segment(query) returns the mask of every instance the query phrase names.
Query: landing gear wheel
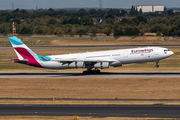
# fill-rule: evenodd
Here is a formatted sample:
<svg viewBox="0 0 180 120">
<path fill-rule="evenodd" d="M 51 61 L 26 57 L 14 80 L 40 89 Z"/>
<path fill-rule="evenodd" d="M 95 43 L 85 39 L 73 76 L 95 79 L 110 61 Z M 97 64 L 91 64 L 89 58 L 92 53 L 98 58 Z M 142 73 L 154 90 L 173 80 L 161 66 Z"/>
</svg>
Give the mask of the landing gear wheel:
<svg viewBox="0 0 180 120">
<path fill-rule="evenodd" d="M 87 71 L 83 71 L 83 74 L 87 74 L 88 72 Z"/>
<path fill-rule="evenodd" d="M 92 70 L 88 72 L 91 74 L 94 74 L 95 72 L 96 71 Z"/>
<path fill-rule="evenodd" d="M 100 72 L 100 70 L 93 70 L 89 71 L 83 71 L 83 74 L 99 74 Z"/>
<path fill-rule="evenodd" d="M 158 66 L 160 65 L 155 65 L 156 68 L 160 67 Z"/>
<path fill-rule="evenodd" d="M 96 73 L 99 74 L 100 72 L 100 70 L 96 70 Z"/>
<path fill-rule="evenodd" d="M 158 68 L 159 67 L 158 62 L 160 61 L 156 61 L 156 63 L 155 67 Z"/>
</svg>

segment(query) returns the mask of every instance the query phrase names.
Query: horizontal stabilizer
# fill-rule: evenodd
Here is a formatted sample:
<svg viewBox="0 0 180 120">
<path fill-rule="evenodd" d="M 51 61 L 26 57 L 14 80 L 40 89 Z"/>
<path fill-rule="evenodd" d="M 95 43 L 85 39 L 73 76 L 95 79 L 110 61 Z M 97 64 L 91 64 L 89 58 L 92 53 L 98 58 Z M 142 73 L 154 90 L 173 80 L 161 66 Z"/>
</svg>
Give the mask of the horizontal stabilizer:
<svg viewBox="0 0 180 120">
<path fill-rule="evenodd" d="M 28 64 L 28 59 L 18 60 L 20 59 L 14 59 L 13 61 L 16 63 Z"/>
</svg>

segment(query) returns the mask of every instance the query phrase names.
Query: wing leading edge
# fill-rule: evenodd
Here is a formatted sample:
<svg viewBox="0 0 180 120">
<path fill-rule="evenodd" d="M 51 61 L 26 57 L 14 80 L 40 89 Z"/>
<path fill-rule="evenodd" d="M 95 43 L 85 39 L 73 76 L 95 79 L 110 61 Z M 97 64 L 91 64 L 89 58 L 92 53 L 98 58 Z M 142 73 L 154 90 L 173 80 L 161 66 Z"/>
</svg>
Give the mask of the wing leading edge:
<svg viewBox="0 0 180 120">
<path fill-rule="evenodd" d="M 52 61 L 56 61 L 61 63 L 65 63 L 78 62 L 91 63 L 104 62 L 111 62 L 109 63 L 113 62 L 117 62 L 117 60 L 111 59 L 61 59 L 59 60 L 50 60 Z"/>
</svg>

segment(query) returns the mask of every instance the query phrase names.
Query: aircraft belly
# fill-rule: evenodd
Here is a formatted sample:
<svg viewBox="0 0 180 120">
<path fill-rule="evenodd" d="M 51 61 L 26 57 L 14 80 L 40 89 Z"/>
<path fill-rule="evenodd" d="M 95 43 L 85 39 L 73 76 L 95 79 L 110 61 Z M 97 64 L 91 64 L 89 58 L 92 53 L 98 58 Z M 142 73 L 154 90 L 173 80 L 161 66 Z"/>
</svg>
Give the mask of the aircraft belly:
<svg viewBox="0 0 180 120">
<path fill-rule="evenodd" d="M 62 63 L 56 62 L 41 62 L 41 64 L 44 68 L 53 69 L 69 69 L 69 65 L 68 64 L 64 64 L 64 66 Z"/>
</svg>

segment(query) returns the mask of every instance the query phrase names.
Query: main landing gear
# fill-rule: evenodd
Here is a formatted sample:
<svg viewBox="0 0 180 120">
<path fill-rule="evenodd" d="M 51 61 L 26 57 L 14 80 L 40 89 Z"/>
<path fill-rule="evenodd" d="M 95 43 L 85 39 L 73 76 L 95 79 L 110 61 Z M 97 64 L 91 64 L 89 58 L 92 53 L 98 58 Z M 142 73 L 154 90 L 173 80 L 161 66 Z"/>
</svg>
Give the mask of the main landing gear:
<svg viewBox="0 0 180 120">
<path fill-rule="evenodd" d="M 83 74 L 99 74 L 100 72 L 100 70 L 96 69 L 95 70 L 87 69 L 87 71 L 83 71 Z"/>
<path fill-rule="evenodd" d="M 159 67 L 158 62 L 160 61 L 156 61 L 156 63 L 155 67 L 158 68 Z"/>
</svg>

